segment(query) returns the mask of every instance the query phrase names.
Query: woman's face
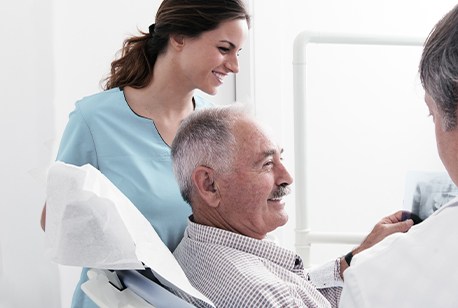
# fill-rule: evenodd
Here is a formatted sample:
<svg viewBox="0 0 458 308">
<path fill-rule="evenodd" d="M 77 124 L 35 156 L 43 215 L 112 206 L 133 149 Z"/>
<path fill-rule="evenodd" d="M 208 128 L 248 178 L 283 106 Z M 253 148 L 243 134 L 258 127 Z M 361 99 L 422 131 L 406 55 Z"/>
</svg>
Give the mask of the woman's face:
<svg viewBox="0 0 458 308">
<path fill-rule="evenodd" d="M 248 32 L 248 27 L 246 19 L 237 19 L 221 23 L 219 27 L 211 31 L 203 32 L 198 38 L 184 38 L 182 48 L 178 59 L 184 84 L 188 86 L 193 90 L 198 89 L 204 92 L 212 95 L 216 94 L 218 88 L 223 82 L 225 77 L 230 73 L 236 73 L 239 71 L 238 62 L 238 55 L 247 36 Z"/>
</svg>

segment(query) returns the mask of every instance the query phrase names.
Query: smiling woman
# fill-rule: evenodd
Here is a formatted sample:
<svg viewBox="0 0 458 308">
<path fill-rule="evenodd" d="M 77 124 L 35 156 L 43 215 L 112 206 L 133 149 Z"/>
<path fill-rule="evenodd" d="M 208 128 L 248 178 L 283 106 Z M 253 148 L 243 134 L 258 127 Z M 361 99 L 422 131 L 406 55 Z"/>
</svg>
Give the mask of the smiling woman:
<svg viewBox="0 0 458 308">
<path fill-rule="evenodd" d="M 246 38 L 250 19 L 242 0 L 195 0 L 191 1 L 163 0 L 157 12 L 155 22 L 148 30 L 125 40 L 119 58 L 112 62 L 110 75 L 106 78 L 105 91 L 85 98 L 77 102 L 64 131 L 57 156 L 57 160 L 76 165 L 90 164 L 97 168 L 126 195 L 154 227 L 158 234 L 170 250 L 174 250 L 182 236 L 190 209 L 181 197 L 171 168 L 170 147 L 180 122 L 195 110 L 213 106 L 213 105 L 194 93 L 196 89 L 213 96 L 227 74 L 238 72 L 237 54 Z M 73 301 L 73 307 L 90 307 L 94 305 L 82 292 L 78 284 Z M 84 269 L 79 283 L 88 280 Z M 41 226 L 45 227 L 45 208 Z"/>
</svg>

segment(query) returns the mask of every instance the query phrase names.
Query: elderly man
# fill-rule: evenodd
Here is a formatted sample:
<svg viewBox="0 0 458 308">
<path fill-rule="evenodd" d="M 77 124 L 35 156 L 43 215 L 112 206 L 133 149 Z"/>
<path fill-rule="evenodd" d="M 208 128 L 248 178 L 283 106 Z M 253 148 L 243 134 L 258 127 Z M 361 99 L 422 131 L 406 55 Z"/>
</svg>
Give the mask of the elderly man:
<svg viewBox="0 0 458 308">
<path fill-rule="evenodd" d="M 354 258 L 350 269 L 345 272 L 345 283 L 341 300 L 341 307 L 346 308 L 370 307 L 374 308 L 381 307 L 458 307 L 458 244 L 458 199 L 455 198 L 435 212 L 420 224 L 413 227 L 408 233 L 392 235 L 377 245 Z M 419 68 L 420 76 L 425 92 L 425 100 L 435 125 L 436 140 L 440 158 L 454 183 L 458 184 L 458 139 L 457 116 L 458 94 L 458 5 L 435 26 L 425 44 Z"/>
<path fill-rule="evenodd" d="M 343 270 L 348 266 L 344 258 L 339 258 L 309 273 L 305 272 L 301 259 L 293 252 L 279 246 L 265 237 L 268 233 L 285 224 L 288 219 L 283 198 L 288 194 L 293 180 L 282 162 L 282 151 L 258 124 L 238 106 L 212 108 L 196 112 L 183 122 L 172 145 L 172 156 L 175 172 L 183 198 L 192 206 L 193 214 L 190 219 L 182 241 L 173 253 L 193 285 L 220 307 L 337 307 L 341 291 Z M 361 246 L 353 250 L 353 255 L 371 246 L 389 234 L 399 231 L 404 232 L 410 228 L 413 222 L 409 219 L 401 222 L 403 213 L 399 212 L 383 219 L 374 229 Z M 199 306 L 204 304 L 187 297 L 193 304 Z"/>
</svg>

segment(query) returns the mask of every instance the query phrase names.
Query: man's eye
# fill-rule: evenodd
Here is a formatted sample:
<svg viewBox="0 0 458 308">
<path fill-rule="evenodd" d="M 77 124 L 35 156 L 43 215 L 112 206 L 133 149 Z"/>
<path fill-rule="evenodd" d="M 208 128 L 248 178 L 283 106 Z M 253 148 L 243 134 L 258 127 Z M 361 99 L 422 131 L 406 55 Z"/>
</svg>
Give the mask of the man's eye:
<svg viewBox="0 0 458 308">
<path fill-rule="evenodd" d="M 263 164 L 265 165 L 263 166 L 268 167 L 273 165 L 273 161 L 269 161 Z"/>
</svg>

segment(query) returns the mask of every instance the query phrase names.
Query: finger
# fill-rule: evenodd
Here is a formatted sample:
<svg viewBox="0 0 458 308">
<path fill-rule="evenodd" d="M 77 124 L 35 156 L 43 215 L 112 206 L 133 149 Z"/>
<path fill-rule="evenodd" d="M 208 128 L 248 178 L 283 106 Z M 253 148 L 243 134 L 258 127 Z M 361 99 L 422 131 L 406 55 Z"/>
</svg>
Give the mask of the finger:
<svg viewBox="0 0 458 308">
<path fill-rule="evenodd" d="M 410 218 L 410 212 L 402 210 L 400 210 L 391 215 L 388 216 L 382 219 L 381 223 L 384 224 L 397 223 L 403 221 L 404 221 L 409 218 Z"/>
<path fill-rule="evenodd" d="M 414 225 L 422 222 L 423 220 L 418 215 L 411 212 L 405 211 L 404 210 L 402 217 L 402 221 L 409 219 L 412 219 L 414 223 Z"/>
<path fill-rule="evenodd" d="M 408 211 L 402 211 L 401 220 L 402 221 L 404 221 L 410 218 L 412 213 Z"/>
<path fill-rule="evenodd" d="M 390 234 L 398 232 L 406 232 L 413 226 L 414 222 L 412 219 L 408 219 L 400 222 L 387 225 L 385 225 L 386 229 L 388 232 L 388 234 Z"/>
</svg>

